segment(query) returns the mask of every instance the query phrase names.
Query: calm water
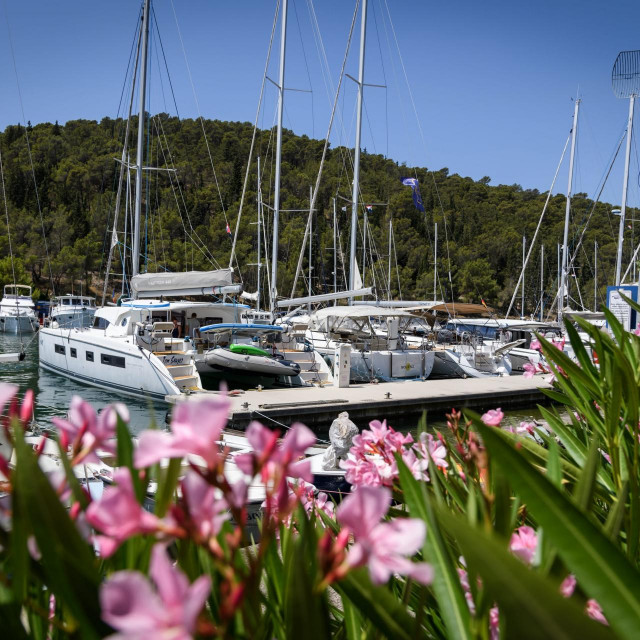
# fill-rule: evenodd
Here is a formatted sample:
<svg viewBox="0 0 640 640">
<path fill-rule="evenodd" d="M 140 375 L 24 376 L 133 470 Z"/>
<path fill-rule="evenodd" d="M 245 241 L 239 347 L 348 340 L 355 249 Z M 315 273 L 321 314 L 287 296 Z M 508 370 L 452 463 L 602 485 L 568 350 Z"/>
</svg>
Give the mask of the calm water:
<svg viewBox="0 0 640 640">
<path fill-rule="evenodd" d="M 18 363 L 0 363 L 0 381 L 19 385 L 21 396 L 27 389 L 32 388 L 36 395 L 36 421 L 42 426 L 49 426 L 52 416 L 65 417 L 72 396 L 78 394 L 88 401 L 98 410 L 115 401 L 123 402 L 129 409 L 131 416 L 131 432 L 137 433 L 148 426 L 151 407 L 158 422 L 163 423 L 169 406 L 162 403 L 150 403 L 143 398 L 139 399 L 127 396 L 118 397 L 112 392 L 77 383 L 65 377 L 39 368 L 38 363 L 38 342 L 32 333 L 22 337 L 26 348 L 26 359 Z M 0 353 L 20 352 L 20 340 L 18 336 L 0 332 Z"/>
</svg>

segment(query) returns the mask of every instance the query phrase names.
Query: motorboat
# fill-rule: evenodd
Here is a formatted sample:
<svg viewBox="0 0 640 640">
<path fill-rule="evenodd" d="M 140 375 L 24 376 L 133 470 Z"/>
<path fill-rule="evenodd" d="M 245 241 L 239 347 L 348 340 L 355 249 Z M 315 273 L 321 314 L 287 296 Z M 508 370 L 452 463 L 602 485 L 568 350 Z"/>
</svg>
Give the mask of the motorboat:
<svg viewBox="0 0 640 640">
<path fill-rule="evenodd" d="M 63 328 L 77 328 L 88 327 L 92 325 L 96 310 L 95 299 L 94 297 L 69 294 L 62 296 L 55 297 L 52 303 L 49 317 L 51 325 Z"/>
<path fill-rule="evenodd" d="M 39 327 L 38 319 L 35 313 L 35 306 L 31 296 L 32 290 L 30 286 L 18 284 L 15 285 L 9 284 L 4 287 L 3 299 L 0 302 L 0 331 L 17 334 L 32 332 L 37 331 Z"/>
<path fill-rule="evenodd" d="M 388 381 L 399 379 L 429 378 L 434 364 L 434 353 L 429 347 L 412 348 L 406 342 L 403 336 L 404 326 L 414 320 L 414 316 L 403 310 L 364 305 L 360 306 L 332 306 L 321 309 L 310 315 L 305 335 L 308 342 L 333 365 L 336 351 L 340 344 L 349 344 L 351 348 L 351 367 L 350 378 L 352 382 Z M 383 324 L 385 329 L 381 330 Z"/>
</svg>

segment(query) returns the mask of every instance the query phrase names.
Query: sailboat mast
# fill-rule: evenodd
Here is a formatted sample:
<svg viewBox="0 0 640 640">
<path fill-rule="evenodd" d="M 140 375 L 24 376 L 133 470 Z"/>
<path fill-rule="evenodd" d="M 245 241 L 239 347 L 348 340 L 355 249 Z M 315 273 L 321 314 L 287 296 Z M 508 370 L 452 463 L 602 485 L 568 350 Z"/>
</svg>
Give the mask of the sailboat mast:
<svg viewBox="0 0 640 640">
<path fill-rule="evenodd" d="M 333 271 L 334 293 L 337 292 L 337 221 L 336 202 L 336 198 L 333 198 L 333 265 Z M 337 300 L 334 300 L 334 306 L 338 305 L 337 304 Z"/>
<path fill-rule="evenodd" d="M 354 168 L 352 198 L 350 252 L 349 277 L 349 287 L 352 291 L 355 287 L 356 263 L 358 202 L 360 161 L 361 128 L 363 97 L 366 29 L 367 9 L 367 0 L 363 0 L 362 5 L 360 44 L 358 84 L 356 135 L 354 154 Z M 350 299 L 351 304 L 354 299 Z"/>
<path fill-rule="evenodd" d="M 623 188 L 619 228 L 616 267 L 615 285 L 618 286 L 621 284 L 621 269 L 624 233 L 625 216 L 628 186 L 629 167 L 634 114 L 635 94 L 631 94 L 630 98 L 629 113 L 627 129 L 626 154 L 625 159 L 625 166 L 623 182 Z"/>
<path fill-rule="evenodd" d="M 262 199 L 261 182 L 260 159 L 258 155 L 257 160 L 257 168 L 258 182 L 257 186 L 258 202 L 258 214 L 257 229 L 258 235 L 257 258 L 257 295 L 256 310 L 260 311 L 261 279 L 261 244 L 262 222 Z"/>
<path fill-rule="evenodd" d="M 523 265 L 522 274 L 521 297 L 521 319 L 524 319 L 525 313 L 524 305 L 525 303 L 525 278 L 526 256 L 526 238 L 523 234 L 522 243 L 522 247 Z"/>
<path fill-rule="evenodd" d="M 390 212 L 389 224 L 388 253 L 388 300 L 391 300 L 391 267 L 392 245 L 392 216 Z"/>
<path fill-rule="evenodd" d="M 433 301 L 436 302 L 437 298 L 437 254 L 438 232 L 438 226 L 436 221 L 434 224 L 434 266 Z"/>
<path fill-rule="evenodd" d="M 544 245 L 541 245 L 541 255 L 540 260 L 541 264 L 540 275 L 540 322 L 544 321 L 543 320 L 544 310 Z"/>
<path fill-rule="evenodd" d="M 282 0 L 282 10 L 279 77 L 278 89 L 279 93 L 277 116 L 276 155 L 274 192 L 273 229 L 271 277 L 271 311 L 275 311 L 277 292 L 278 250 L 279 238 L 280 185 L 281 167 L 282 129 L 284 98 L 285 59 L 286 53 L 286 36 L 288 5 L 288 0 Z"/>
<path fill-rule="evenodd" d="M 574 110 L 570 159 L 568 183 L 566 203 L 565 219 L 562 252 L 562 261 L 559 296 L 558 297 L 558 320 L 562 322 L 563 310 L 567 293 L 567 288 L 568 246 L 568 239 L 571 201 L 573 178 L 573 172 L 576 140 L 580 99 L 576 99 Z"/>
<path fill-rule="evenodd" d="M 140 250 L 140 226 L 142 199 L 142 178 L 143 162 L 145 115 L 146 85 L 147 71 L 150 0 L 145 0 L 142 21 L 142 43 L 139 92 L 140 100 L 138 127 L 136 171 L 136 196 L 134 214 L 132 269 L 132 276 L 139 274 Z"/>
<path fill-rule="evenodd" d="M 597 312 L 597 302 L 598 280 L 597 269 L 598 247 L 597 238 L 594 243 L 594 312 Z"/>
</svg>

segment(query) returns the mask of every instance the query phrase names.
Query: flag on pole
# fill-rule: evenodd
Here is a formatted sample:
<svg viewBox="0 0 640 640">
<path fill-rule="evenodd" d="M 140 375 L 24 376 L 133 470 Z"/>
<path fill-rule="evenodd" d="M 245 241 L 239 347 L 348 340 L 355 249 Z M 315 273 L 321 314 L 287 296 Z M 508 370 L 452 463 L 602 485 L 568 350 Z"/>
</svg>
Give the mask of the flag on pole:
<svg viewBox="0 0 640 640">
<path fill-rule="evenodd" d="M 347 211 L 347 207 L 345 206 L 344 205 L 341 209 L 341 211 L 345 212 Z"/>
<path fill-rule="evenodd" d="M 226 228 L 226 233 L 229 235 L 231 235 L 231 230 L 229 225 L 227 221 Z"/>
<path fill-rule="evenodd" d="M 373 210 L 373 206 L 371 205 L 366 205 L 365 207 L 367 212 L 372 212 Z"/>
<path fill-rule="evenodd" d="M 425 211 L 419 189 L 419 184 L 417 178 L 401 178 L 403 185 L 412 187 L 413 201 L 415 206 L 420 212 L 425 213 Z"/>
</svg>

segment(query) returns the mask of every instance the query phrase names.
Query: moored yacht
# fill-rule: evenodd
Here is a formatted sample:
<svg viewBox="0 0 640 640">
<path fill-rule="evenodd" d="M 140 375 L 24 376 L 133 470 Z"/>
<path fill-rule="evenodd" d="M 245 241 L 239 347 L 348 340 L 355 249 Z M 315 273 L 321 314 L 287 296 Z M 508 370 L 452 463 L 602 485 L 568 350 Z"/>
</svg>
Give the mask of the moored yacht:
<svg viewBox="0 0 640 640">
<path fill-rule="evenodd" d="M 17 334 L 37 331 L 39 323 L 35 313 L 35 307 L 31 295 L 31 286 L 17 284 L 15 285 L 5 285 L 3 298 L 0 302 L 0 331 Z"/>
<path fill-rule="evenodd" d="M 63 328 L 72 328 L 89 327 L 93 324 L 93 320 L 96 310 L 95 297 L 68 294 L 56 297 L 52 303 L 49 317 L 53 326 L 57 326 Z"/>
</svg>

